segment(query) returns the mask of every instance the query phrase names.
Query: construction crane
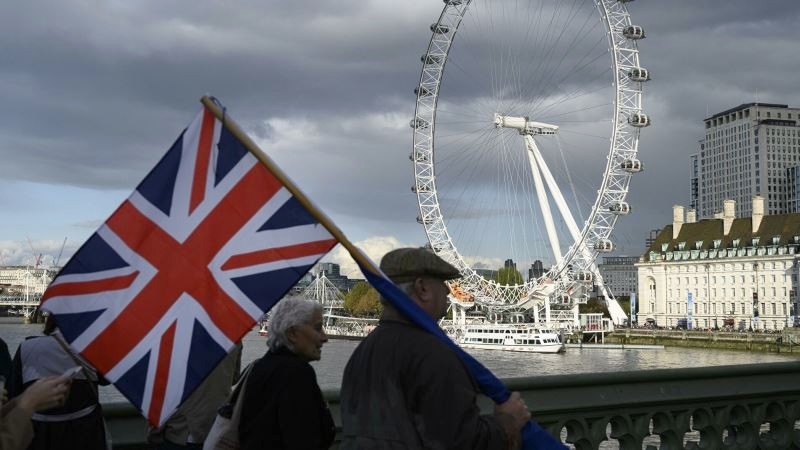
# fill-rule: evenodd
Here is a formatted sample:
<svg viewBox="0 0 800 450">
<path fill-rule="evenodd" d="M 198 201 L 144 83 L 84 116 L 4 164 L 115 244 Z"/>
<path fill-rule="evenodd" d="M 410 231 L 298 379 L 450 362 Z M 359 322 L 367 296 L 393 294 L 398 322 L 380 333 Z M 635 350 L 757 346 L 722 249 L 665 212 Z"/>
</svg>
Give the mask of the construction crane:
<svg viewBox="0 0 800 450">
<path fill-rule="evenodd" d="M 57 267 L 63 253 L 64 248 L 67 241 L 67 237 L 65 237 L 57 257 L 54 261 L 53 266 L 53 267 Z"/>
<path fill-rule="evenodd" d="M 29 237 L 26 237 L 31 250 L 34 257 L 35 262 L 34 264 L 34 268 L 38 268 L 41 262 L 42 257 L 42 253 L 37 254 Z"/>
</svg>

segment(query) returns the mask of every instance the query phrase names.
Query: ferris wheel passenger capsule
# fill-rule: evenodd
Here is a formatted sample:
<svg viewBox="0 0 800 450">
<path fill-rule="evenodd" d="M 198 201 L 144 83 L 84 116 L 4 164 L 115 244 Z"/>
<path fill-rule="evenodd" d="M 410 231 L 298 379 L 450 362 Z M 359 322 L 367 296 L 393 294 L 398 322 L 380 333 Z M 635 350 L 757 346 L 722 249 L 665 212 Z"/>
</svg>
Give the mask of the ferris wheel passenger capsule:
<svg viewBox="0 0 800 450">
<path fill-rule="evenodd" d="M 444 247 L 439 245 L 435 246 L 434 246 L 429 243 L 427 243 L 424 247 L 427 249 L 436 253 L 439 253 L 443 251 L 444 249 Z"/>
<path fill-rule="evenodd" d="M 425 120 L 421 118 L 417 117 L 410 121 L 410 127 L 414 129 L 427 129 L 429 125 L 429 123 Z"/>
<path fill-rule="evenodd" d="M 602 238 L 597 241 L 594 246 L 594 249 L 599 252 L 605 253 L 613 251 L 613 243 L 610 239 Z"/>
<path fill-rule="evenodd" d="M 579 271 L 575 273 L 575 279 L 580 282 L 587 283 L 591 283 L 593 280 L 593 274 L 589 271 Z"/>
<path fill-rule="evenodd" d="M 625 171 L 631 173 L 638 173 L 643 170 L 643 166 L 640 160 L 633 158 L 624 160 L 620 165 L 620 168 Z"/>
<path fill-rule="evenodd" d="M 650 74 L 648 69 L 641 67 L 634 67 L 628 72 L 628 76 L 632 81 L 641 82 L 645 82 L 651 80 Z"/>
<path fill-rule="evenodd" d="M 427 97 L 432 95 L 432 93 L 429 89 L 420 86 L 420 87 L 415 88 L 414 91 L 415 95 L 422 97 Z"/>
<path fill-rule="evenodd" d="M 420 224 L 429 225 L 433 223 L 434 221 L 435 220 L 431 217 L 425 217 L 417 216 L 416 221 Z"/>
<path fill-rule="evenodd" d="M 430 190 L 430 188 L 426 185 L 421 185 L 419 186 L 415 185 L 411 187 L 411 191 L 415 193 L 422 192 L 429 192 Z"/>
<path fill-rule="evenodd" d="M 626 215 L 630 214 L 631 210 L 630 206 L 627 202 L 621 201 L 619 202 L 615 202 L 610 204 L 608 208 L 609 211 L 616 215 Z"/>
<path fill-rule="evenodd" d="M 639 112 L 632 114 L 628 119 L 628 123 L 632 126 L 639 128 L 646 127 L 651 125 L 651 121 L 650 117 L 646 114 Z"/>
<path fill-rule="evenodd" d="M 428 162 L 429 160 L 428 156 L 426 154 L 419 152 L 413 152 L 409 155 L 409 159 L 414 162 Z"/>
<path fill-rule="evenodd" d="M 623 36 L 629 39 L 635 40 L 642 39 L 646 37 L 645 31 L 644 31 L 643 27 L 636 25 L 631 25 L 623 29 Z"/>
<path fill-rule="evenodd" d="M 558 303 L 562 305 L 569 305 L 571 302 L 571 298 L 569 294 L 563 293 L 565 294 L 560 294 L 558 298 Z"/>
<path fill-rule="evenodd" d="M 440 55 L 430 54 L 425 54 L 420 57 L 420 59 L 424 64 L 429 65 L 439 64 L 442 60 L 442 58 Z"/>
<path fill-rule="evenodd" d="M 447 26 L 442 24 L 437 23 L 431 24 L 430 28 L 433 33 L 438 34 L 447 34 L 450 30 L 451 29 Z"/>
</svg>

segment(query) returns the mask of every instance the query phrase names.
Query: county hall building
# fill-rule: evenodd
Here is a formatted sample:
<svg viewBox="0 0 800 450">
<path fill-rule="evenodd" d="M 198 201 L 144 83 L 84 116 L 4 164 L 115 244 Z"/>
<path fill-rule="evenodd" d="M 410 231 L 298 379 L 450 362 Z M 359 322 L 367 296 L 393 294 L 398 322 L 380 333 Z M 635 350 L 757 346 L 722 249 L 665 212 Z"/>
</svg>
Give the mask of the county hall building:
<svg viewBox="0 0 800 450">
<path fill-rule="evenodd" d="M 636 317 L 638 325 L 652 324 L 663 327 L 684 327 L 690 324 L 694 329 L 721 328 L 771 330 L 780 330 L 794 323 L 795 295 L 798 291 L 798 249 L 800 245 L 800 213 L 765 214 L 765 199 L 756 195 L 748 202 L 753 209 L 750 217 L 735 217 L 735 200 L 728 199 L 723 202 L 723 211 L 712 218 L 697 220 L 695 209 L 689 209 L 685 216 L 683 206 L 673 206 L 673 223 L 665 226 L 636 264 L 638 283 L 638 313 Z"/>
</svg>

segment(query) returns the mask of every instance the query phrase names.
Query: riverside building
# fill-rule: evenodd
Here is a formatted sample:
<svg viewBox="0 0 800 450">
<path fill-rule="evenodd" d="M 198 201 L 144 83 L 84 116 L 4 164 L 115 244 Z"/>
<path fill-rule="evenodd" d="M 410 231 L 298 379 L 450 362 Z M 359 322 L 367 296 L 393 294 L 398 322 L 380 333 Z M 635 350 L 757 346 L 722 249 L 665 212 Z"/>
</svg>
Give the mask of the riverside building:
<svg viewBox="0 0 800 450">
<path fill-rule="evenodd" d="M 746 103 L 704 119 L 705 135 L 699 142 L 699 152 L 690 156 L 690 207 L 696 210 L 698 217 L 706 218 L 721 210 L 725 199 L 733 199 L 736 203 L 736 215 L 743 217 L 751 216 L 753 210 L 751 199 L 755 195 L 764 196 L 765 213 L 769 215 L 793 212 L 799 212 L 798 199 L 800 192 L 800 159 L 800 109 L 781 104 L 759 103 Z"/>
<path fill-rule="evenodd" d="M 615 297 L 624 296 L 630 296 L 631 293 L 636 293 L 637 287 L 637 269 L 634 264 L 639 260 L 639 256 L 613 256 L 602 258 L 602 264 L 598 265 L 598 269 L 602 277 L 604 285 Z"/>
<path fill-rule="evenodd" d="M 693 328 L 719 328 L 777 330 L 793 325 L 798 279 L 798 249 L 800 245 L 800 213 L 765 214 L 766 202 L 760 195 L 749 200 L 753 210 L 752 216 L 737 218 L 735 212 L 735 201 L 730 199 L 723 201 L 723 212 L 710 219 L 697 220 L 695 211 L 690 208 L 684 219 L 684 207 L 673 206 L 673 223 L 665 226 L 637 263 L 639 307 L 636 323 L 643 325 L 649 322 L 659 326 L 673 327 L 686 326 L 689 322 Z"/>
</svg>

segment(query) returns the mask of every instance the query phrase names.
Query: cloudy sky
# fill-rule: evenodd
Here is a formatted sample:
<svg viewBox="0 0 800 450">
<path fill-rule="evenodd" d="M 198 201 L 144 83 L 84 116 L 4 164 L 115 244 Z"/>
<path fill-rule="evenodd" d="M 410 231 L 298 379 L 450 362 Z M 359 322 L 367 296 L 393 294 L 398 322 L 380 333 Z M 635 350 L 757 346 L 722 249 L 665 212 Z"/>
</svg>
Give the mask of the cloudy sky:
<svg viewBox="0 0 800 450">
<path fill-rule="evenodd" d="M 414 115 L 414 90 L 430 35 L 429 25 L 437 19 L 443 5 L 441 0 L 334 0 L 319 2 L 197 0 L 190 3 L 167 0 L 129 2 L 36 0 L 4 3 L 0 15 L 0 264 L 28 264 L 34 254 L 45 254 L 43 264 L 53 264 L 66 237 L 62 265 L 151 169 L 199 109 L 198 99 L 208 92 L 221 100 L 235 119 L 337 223 L 344 232 L 376 258 L 394 246 L 425 244 L 424 229 L 416 223 L 417 203 L 409 188 L 413 182 L 410 118 Z M 619 254 L 640 254 L 648 231 L 671 221 L 671 205 L 688 203 L 688 155 L 696 151 L 704 117 L 753 100 L 800 106 L 798 43 L 800 39 L 800 2 L 789 0 L 744 1 L 740 0 L 638 0 L 628 4 L 634 22 L 645 27 L 648 37 L 639 44 L 642 64 L 652 72 L 653 80 L 645 85 L 644 105 L 654 124 L 642 132 L 639 148 L 646 175 L 633 178 L 629 200 L 635 213 L 619 221 L 613 235 Z M 345 263 L 341 251 L 335 250 L 327 259 Z M 497 255 L 487 255 L 484 264 L 497 264 Z"/>
</svg>

